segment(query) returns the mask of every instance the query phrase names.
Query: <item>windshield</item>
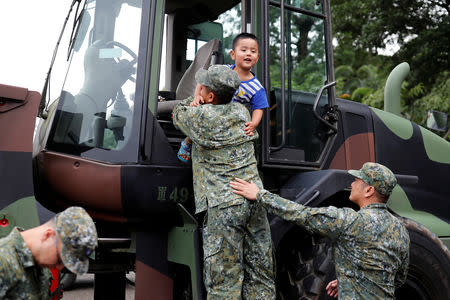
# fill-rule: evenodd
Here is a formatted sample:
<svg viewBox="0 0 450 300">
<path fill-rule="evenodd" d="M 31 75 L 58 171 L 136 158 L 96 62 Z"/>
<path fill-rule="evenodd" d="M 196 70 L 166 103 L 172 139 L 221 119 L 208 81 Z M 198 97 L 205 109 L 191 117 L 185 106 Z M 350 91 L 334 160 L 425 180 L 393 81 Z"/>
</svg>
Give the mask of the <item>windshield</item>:
<svg viewBox="0 0 450 300">
<path fill-rule="evenodd" d="M 70 63 L 55 117 L 57 124 L 51 135 L 49 148 L 58 148 L 63 147 L 84 156 L 89 156 L 88 152 L 93 148 L 98 148 L 106 150 L 118 150 L 124 148 L 130 140 L 130 135 L 133 124 L 136 83 L 135 76 L 138 56 L 141 16 L 141 1 L 137 0 L 129 1 L 102 1 L 87 1 L 84 10 L 72 47 L 70 55 Z"/>
</svg>

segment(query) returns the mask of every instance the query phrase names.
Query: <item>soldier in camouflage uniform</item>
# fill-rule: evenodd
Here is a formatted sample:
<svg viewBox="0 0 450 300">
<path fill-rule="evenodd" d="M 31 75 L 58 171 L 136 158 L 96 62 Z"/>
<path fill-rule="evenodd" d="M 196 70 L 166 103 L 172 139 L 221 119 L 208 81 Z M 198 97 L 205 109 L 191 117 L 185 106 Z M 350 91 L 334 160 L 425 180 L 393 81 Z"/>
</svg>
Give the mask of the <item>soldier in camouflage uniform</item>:
<svg viewBox="0 0 450 300">
<path fill-rule="evenodd" d="M 173 124 L 193 140 L 192 157 L 196 213 L 207 211 L 203 232 L 204 258 L 204 280 L 209 299 L 275 299 L 274 271 L 270 230 L 265 209 L 258 203 L 248 202 L 241 196 L 232 193 L 229 183 L 235 176 L 253 181 L 262 188 L 262 184 L 258 174 L 253 142 L 258 136 L 256 132 L 253 136 L 246 135 L 243 129 L 250 118 L 249 112 L 241 103 L 231 102 L 233 94 L 240 84 L 240 80 L 236 73 L 227 66 L 213 65 L 208 70 L 200 69 L 196 74 L 196 80 L 200 87 L 205 104 L 197 106 L 190 105 L 194 98 L 190 97 L 175 107 L 173 111 Z"/>
<path fill-rule="evenodd" d="M 0 239 L 0 299 L 50 299 L 50 287 L 52 276 L 49 268 L 56 268 L 60 270 L 65 266 L 71 271 L 77 274 L 83 274 L 87 272 L 88 266 L 88 257 L 93 251 L 97 245 L 97 234 L 95 226 L 91 218 L 82 207 L 71 207 L 57 215 L 51 220 L 40 226 L 23 231 L 15 227 L 8 236 Z"/>
<path fill-rule="evenodd" d="M 307 207 L 285 199 L 238 178 L 230 184 L 237 194 L 262 204 L 267 208 L 268 212 L 293 222 L 314 234 L 321 234 L 331 239 L 333 248 L 333 255 L 337 277 L 337 281 L 332 281 L 327 287 L 328 294 L 335 297 L 339 291 L 339 299 L 394 299 L 395 288 L 403 284 L 406 278 L 409 261 L 409 236 L 407 230 L 399 220 L 388 212 L 386 203 L 390 194 L 396 183 L 395 175 L 386 167 L 380 164 L 368 162 L 359 170 L 348 170 L 350 174 L 356 177 L 351 186 L 351 193 L 349 199 L 360 207 L 358 213 L 350 208 L 323 207 L 317 208 Z"/>
</svg>

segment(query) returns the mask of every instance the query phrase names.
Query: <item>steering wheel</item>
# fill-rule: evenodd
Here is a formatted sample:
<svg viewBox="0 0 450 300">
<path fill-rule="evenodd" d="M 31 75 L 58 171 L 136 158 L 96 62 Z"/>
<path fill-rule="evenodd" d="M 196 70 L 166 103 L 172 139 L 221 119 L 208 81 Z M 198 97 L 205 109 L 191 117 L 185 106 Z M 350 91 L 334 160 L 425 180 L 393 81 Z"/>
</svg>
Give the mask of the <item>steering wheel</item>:
<svg viewBox="0 0 450 300">
<path fill-rule="evenodd" d="M 127 80 L 129 80 L 136 83 L 136 79 L 131 75 L 135 74 L 136 70 L 133 66 L 137 63 L 137 55 L 129 48 L 123 44 L 119 42 L 115 41 L 110 41 L 106 43 L 106 46 L 116 46 L 120 48 L 129 54 L 132 58 L 131 62 L 123 58 L 122 60 L 118 59 L 118 63 L 126 62 L 126 64 L 123 68 L 124 72 L 129 73 L 128 77 L 127 75 Z"/>
</svg>

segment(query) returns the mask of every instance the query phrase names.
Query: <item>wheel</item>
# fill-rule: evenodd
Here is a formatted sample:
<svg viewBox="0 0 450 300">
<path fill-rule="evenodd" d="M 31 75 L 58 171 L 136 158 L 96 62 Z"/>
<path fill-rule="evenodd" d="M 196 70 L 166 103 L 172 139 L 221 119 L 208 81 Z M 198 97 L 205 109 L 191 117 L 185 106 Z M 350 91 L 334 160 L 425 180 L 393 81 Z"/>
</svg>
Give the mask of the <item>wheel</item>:
<svg viewBox="0 0 450 300">
<path fill-rule="evenodd" d="M 277 299 L 282 300 L 333 299 L 326 294 L 325 288 L 329 281 L 335 279 L 335 275 L 334 266 L 331 257 L 331 249 L 329 240 L 318 236 L 312 236 L 302 229 L 298 227 L 294 227 L 283 239 L 278 248 L 276 253 L 277 275 L 276 283 L 277 287 Z"/>
<path fill-rule="evenodd" d="M 425 227 L 409 219 L 402 218 L 403 223 L 409 232 L 410 238 L 410 264 L 408 270 L 408 275 L 405 284 L 396 291 L 396 298 L 402 300 L 412 300 L 416 299 L 425 300 L 446 300 L 450 299 L 450 256 L 449 251 L 443 244 L 438 237 Z"/>
<path fill-rule="evenodd" d="M 294 227 L 283 239 L 277 251 L 277 298 L 284 300 L 299 299 L 303 300 L 310 299 L 335 299 L 326 295 L 325 287 L 329 281 L 336 279 L 330 251 L 330 242 L 324 238 L 312 236 L 300 228 Z M 450 256 L 449 251 L 433 233 L 423 226 L 411 220 L 399 217 L 407 228 L 410 236 L 410 263 L 406 283 L 394 292 L 397 300 L 450 300 Z"/>
</svg>

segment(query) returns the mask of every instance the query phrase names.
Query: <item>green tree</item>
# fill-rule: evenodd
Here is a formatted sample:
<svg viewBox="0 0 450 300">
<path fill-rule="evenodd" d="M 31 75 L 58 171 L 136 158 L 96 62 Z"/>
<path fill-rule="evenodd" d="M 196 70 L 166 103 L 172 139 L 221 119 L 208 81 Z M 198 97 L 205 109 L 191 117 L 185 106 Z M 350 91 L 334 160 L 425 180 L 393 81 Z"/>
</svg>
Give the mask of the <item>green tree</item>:
<svg viewBox="0 0 450 300">
<path fill-rule="evenodd" d="M 436 85 L 432 88 L 431 92 L 419 98 L 411 105 L 405 107 L 405 113 L 408 113 L 413 121 L 419 124 L 425 124 L 426 120 L 427 112 L 430 110 L 437 110 L 445 113 L 450 116 L 450 71 L 446 71 L 439 74 L 436 81 Z"/>
<path fill-rule="evenodd" d="M 392 58 L 392 62 L 388 63 L 389 67 L 394 66 L 403 61 L 407 61 L 411 67 L 410 82 L 414 86 L 423 81 L 426 88 L 431 86 L 440 72 L 450 69 L 449 57 L 450 39 L 450 20 L 449 16 L 450 6 L 448 1 L 400 0 L 383 1 L 369 0 L 356 0 L 350 1 L 332 0 L 333 25 L 334 35 L 339 45 L 336 49 L 336 56 L 351 57 L 352 66 L 371 56 L 376 56 L 378 49 L 384 49 L 388 43 L 397 43 L 400 49 Z M 349 52 L 352 48 L 356 55 L 352 57 Z"/>
<path fill-rule="evenodd" d="M 353 100 L 360 102 L 364 96 L 366 96 L 379 87 L 380 82 L 378 74 L 378 67 L 371 65 L 364 65 L 360 67 L 355 71 L 351 66 L 347 65 L 342 65 L 337 67 L 335 71 L 335 76 L 337 83 L 336 91 L 338 95 L 347 94 L 353 95 L 356 91 L 355 98 L 352 97 Z"/>
<path fill-rule="evenodd" d="M 312 92 L 318 91 L 323 84 L 324 80 L 325 60 L 323 20 L 310 16 L 288 10 L 286 10 L 284 18 L 285 22 L 285 72 L 286 87 L 290 86 L 291 89 Z M 281 87 L 281 34 L 280 30 L 281 26 L 281 21 L 280 8 L 274 5 L 269 6 L 270 40 L 270 74 L 272 87 Z M 294 6 L 300 6 L 305 9 L 316 10 L 318 6 L 315 0 L 308 0 L 298 1 L 296 0 L 285 3 Z"/>
</svg>

